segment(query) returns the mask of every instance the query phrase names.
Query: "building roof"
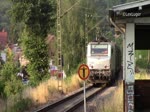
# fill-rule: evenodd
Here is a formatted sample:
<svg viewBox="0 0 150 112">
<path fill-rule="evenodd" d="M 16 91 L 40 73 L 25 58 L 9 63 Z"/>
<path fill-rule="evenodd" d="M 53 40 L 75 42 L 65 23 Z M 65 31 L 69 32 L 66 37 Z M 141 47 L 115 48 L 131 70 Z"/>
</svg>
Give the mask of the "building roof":
<svg viewBox="0 0 150 112">
<path fill-rule="evenodd" d="M 113 6 L 112 9 L 109 10 L 109 17 L 111 17 L 114 21 L 120 19 L 133 18 L 146 17 L 150 17 L 150 0 L 138 0 L 140 1 L 131 2 L 119 5 Z"/>
<path fill-rule="evenodd" d="M 140 49 L 138 50 L 145 49 L 149 49 L 149 43 L 148 38 L 150 34 L 150 0 L 138 0 L 140 1 L 131 2 L 119 5 L 113 6 L 112 9 L 109 10 L 109 19 L 112 25 L 115 27 L 116 33 L 118 32 L 125 33 L 126 29 L 126 24 L 129 23 L 133 23 L 135 26 L 135 49 Z M 146 43 L 143 45 L 141 45 L 141 43 Z"/>
<path fill-rule="evenodd" d="M 0 49 L 4 49 L 7 44 L 8 39 L 8 35 L 7 32 L 3 32 L 5 31 L 1 32 L 0 33 Z"/>
<path fill-rule="evenodd" d="M 148 5 L 150 4 L 150 0 L 145 0 L 147 1 L 143 0 L 138 0 L 140 1 L 136 1 L 123 4 L 114 6 L 112 8 L 113 11 L 117 11 L 120 10 L 118 11 L 130 9 L 132 8 L 136 8 L 139 7 L 137 8 Z"/>
</svg>

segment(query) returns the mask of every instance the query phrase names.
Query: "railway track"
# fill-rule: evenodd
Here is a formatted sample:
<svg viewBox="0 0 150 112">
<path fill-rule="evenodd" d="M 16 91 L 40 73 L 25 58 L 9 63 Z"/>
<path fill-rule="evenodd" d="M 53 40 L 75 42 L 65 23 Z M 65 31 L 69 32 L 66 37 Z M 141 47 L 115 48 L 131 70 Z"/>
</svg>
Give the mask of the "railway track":
<svg viewBox="0 0 150 112">
<path fill-rule="evenodd" d="M 84 102 L 83 97 L 83 89 L 81 89 L 75 93 L 68 96 L 52 104 L 50 104 L 34 112 L 72 112 L 77 108 Z M 103 91 L 106 87 L 107 88 L 104 84 L 101 88 L 95 88 L 92 86 L 88 86 L 86 89 L 86 99 L 88 100 L 98 93 Z"/>
</svg>

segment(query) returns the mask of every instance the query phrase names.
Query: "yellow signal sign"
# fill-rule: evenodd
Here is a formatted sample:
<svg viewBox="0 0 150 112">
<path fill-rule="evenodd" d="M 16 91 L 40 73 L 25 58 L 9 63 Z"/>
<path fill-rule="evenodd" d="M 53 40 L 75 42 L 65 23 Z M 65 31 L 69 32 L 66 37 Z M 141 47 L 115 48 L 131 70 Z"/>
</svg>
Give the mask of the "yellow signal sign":
<svg viewBox="0 0 150 112">
<path fill-rule="evenodd" d="M 80 65 L 80 66 L 78 70 L 78 74 L 79 76 L 82 80 L 86 80 L 88 77 L 90 73 L 89 67 L 85 64 L 84 64 Z"/>
</svg>

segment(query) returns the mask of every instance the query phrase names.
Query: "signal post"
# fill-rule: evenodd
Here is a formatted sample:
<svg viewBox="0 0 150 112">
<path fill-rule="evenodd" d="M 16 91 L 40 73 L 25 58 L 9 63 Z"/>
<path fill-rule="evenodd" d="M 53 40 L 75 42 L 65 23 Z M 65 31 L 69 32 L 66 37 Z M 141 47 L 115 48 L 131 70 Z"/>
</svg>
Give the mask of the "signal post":
<svg viewBox="0 0 150 112">
<path fill-rule="evenodd" d="M 82 66 L 81 64 L 78 70 L 78 74 L 80 78 L 84 81 L 84 112 L 86 112 L 86 89 L 85 91 L 86 84 L 85 84 L 87 79 L 88 79 L 90 72 L 89 68 L 86 64 L 82 64 Z"/>
</svg>

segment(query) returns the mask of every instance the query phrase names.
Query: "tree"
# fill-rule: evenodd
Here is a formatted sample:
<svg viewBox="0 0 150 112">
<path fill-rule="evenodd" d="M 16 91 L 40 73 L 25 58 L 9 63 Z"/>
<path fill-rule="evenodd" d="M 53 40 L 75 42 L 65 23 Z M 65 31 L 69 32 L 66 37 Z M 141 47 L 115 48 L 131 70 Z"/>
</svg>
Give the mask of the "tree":
<svg viewBox="0 0 150 112">
<path fill-rule="evenodd" d="M 93 40 L 98 36 L 103 36 L 108 39 L 112 41 L 114 41 L 121 46 L 122 46 L 122 38 L 115 39 L 114 36 L 115 33 L 113 28 L 110 27 L 110 24 L 108 18 L 109 9 L 113 7 L 112 6 L 127 2 L 132 0 L 80 0 L 78 4 L 73 8 L 67 14 L 63 16 L 61 20 L 62 24 L 62 49 L 64 57 L 65 65 L 65 67 L 64 67 L 66 71 L 71 72 L 74 68 L 76 71 L 76 68 L 80 63 L 85 62 L 86 58 L 86 54 L 87 38 L 88 36 L 88 42 L 92 41 Z M 76 0 L 62 0 L 61 3 L 61 12 L 62 14 L 76 2 L 78 1 Z"/>
<path fill-rule="evenodd" d="M 16 23 L 22 23 L 25 25 L 21 38 L 22 47 L 25 55 L 28 60 L 29 58 L 30 63 L 28 69 L 31 74 L 31 82 L 35 83 L 33 82 L 37 81 L 41 81 L 48 73 L 49 58 L 48 55 L 48 46 L 45 42 L 46 36 L 47 38 L 48 33 L 52 33 L 51 30 L 55 25 L 56 11 L 56 7 L 55 0 L 26 0 L 22 1 L 18 0 L 12 0 L 13 4 L 13 6 L 11 10 L 11 14 L 12 20 Z"/>
<path fill-rule="evenodd" d="M 9 18 L 7 14 L 7 12 L 9 9 L 11 5 L 11 4 L 12 3 L 7 0 L 0 0 L 0 8 L 1 6 L 0 11 L 0 31 L 2 31 L 2 29 L 6 29 L 4 30 L 9 31 L 9 24 L 10 26 Z"/>
<path fill-rule="evenodd" d="M 9 55 L 6 62 L 0 70 L 0 95 L 4 95 L 5 97 L 9 97 L 8 96 L 17 94 L 18 92 L 22 92 L 24 86 L 23 85 L 21 81 L 22 80 L 18 80 L 17 75 L 17 74 L 19 70 L 19 68 L 18 68 L 16 63 L 14 62 L 13 57 L 14 57 L 12 53 L 11 55 Z"/>
<path fill-rule="evenodd" d="M 111 32 L 108 24 L 105 24 L 109 22 L 106 19 L 106 15 L 108 12 L 108 10 L 105 10 L 107 6 L 107 3 L 103 0 L 104 1 L 94 0 L 80 0 L 80 2 L 70 11 L 64 16 L 62 18 L 62 46 L 65 64 L 65 70 L 69 72 L 69 73 L 76 69 L 79 63 L 80 64 L 81 62 L 85 62 L 86 58 L 86 49 L 87 43 L 95 39 L 96 37 L 97 27 L 99 27 L 102 34 L 107 37 L 110 32 Z M 62 14 L 76 2 L 78 1 L 64 0 L 63 0 L 61 4 L 61 12 Z"/>
</svg>

